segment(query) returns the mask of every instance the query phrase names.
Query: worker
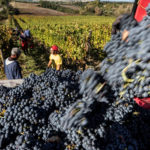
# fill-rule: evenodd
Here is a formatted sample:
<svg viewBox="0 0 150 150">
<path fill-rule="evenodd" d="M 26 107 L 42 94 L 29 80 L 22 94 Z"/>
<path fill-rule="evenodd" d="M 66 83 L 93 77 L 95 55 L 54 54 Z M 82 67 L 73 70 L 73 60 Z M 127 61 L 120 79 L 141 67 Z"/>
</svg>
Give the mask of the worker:
<svg viewBox="0 0 150 150">
<path fill-rule="evenodd" d="M 23 31 L 22 29 L 20 32 L 20 40 L 22 49 L 26 55 L 27 53 L 28 55 L 28 40 L 26 36 Z"/>
<path fill-rule="evenodd" d="M 51 52 L 49 59 L 48 67 L 53 66 L 51 67 L 57 69 L 55 70 L 60 70 L 62 66 L 62 59 L 60 55 L 58 50 L 58 46 L 54 45 L 50 48 Z"/>
<path fill-rule="evenodd" d="M 31 37 L 30 30 L 26 29 L 24 32 L 24 35 L 28 38 L 30 39 Z"/>
<path fill-rule="evenodd" d="M 121 15 L 118 17 L 117 18 L 113 24 L 112 25 L 112 29 L 111 34 L 114 35 L 121 31 L 122 29 L 122 41 L 127 41 L 128 35 L 129 35 L 129 31 L 126 29 L 125 28 L 126 24 L 132 23 L 131 24 L 131 26 L 137 26 L 138 25 L 137 21 L 130 15 L 128 14 L 124 14 L 122 15 Z"/>
<path fill-rule="evenodd" d="M 20 79 L 22 78 L 21 69 L 21 68 L 17 60 L 19 57 L 21 53 L 20 49 L 18 48 L 13 48 L 11 51 L 11 56 L 7 58 L 4 62 L 4 68 L 7 79 Z"/>
</svg>

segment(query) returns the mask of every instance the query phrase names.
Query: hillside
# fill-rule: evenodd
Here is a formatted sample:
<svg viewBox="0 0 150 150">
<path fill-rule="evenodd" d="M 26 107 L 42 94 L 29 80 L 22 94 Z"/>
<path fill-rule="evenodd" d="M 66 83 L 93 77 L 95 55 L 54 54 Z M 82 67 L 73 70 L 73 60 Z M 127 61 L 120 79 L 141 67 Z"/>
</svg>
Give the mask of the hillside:
<svg viewBox="0 0 150 150">
<path fill-rule="evenodd" d="M 46 8 L 38 7 L 38 4 L 30 3 L 13 2 L 11 2 L 11 3 L 11 4 L 13 7 L 18 9 L 20 13 L 21 14 L 36 15 L 52 16 L 64 16 L 68 14 L 66 13 L 60 12 L 55 10 Z"/>
<path fill-rule="evenodd" d="M 21 2 L 12 2 L 12 3 L 15 8 L 18 8 L 22 15 L 23 14 L 42 15 L 50 15 L 54 16 L 72 15 L 89 15 L 108 16 L 118 16 L 121 14 L 125 13 L 129 13 L 132 11 L 133 3 L 124 3 L 118 2 L 120 3 L 113 2 L 115 3 L 104 2 L 100 2 L 93 0 L 89 0 L 82 2 L 82 0 L 81 1 L 71 0 L 63 0 L 65 1 L 58 0 L 52 1 L 54 0 L 46 0 L 42 1 L 36 0 L 33 1 L 29 0 L 26 1 L 22 0 L 17 0 Z M 37 2 L 35 3 L 31 3 L 32 2 Z M 31 2 L 30 3 L 26 3 L 29 2 Z"/>
<path fill-rule="evenodd" d="M 107 16 L 117 16 L 124 13 L 130 13 L 132 10 L 133 4 L 131 3 L 114 3 L 100 2 L 96 1 L 88 2 L 67 2 L 67 3 L 55 1 L 56 2 L 44 1 L 40 1 L 39 5 L 44 8 L 48 8 L 63 12 L 71 14 L 89 15 Z"/>
</svg>

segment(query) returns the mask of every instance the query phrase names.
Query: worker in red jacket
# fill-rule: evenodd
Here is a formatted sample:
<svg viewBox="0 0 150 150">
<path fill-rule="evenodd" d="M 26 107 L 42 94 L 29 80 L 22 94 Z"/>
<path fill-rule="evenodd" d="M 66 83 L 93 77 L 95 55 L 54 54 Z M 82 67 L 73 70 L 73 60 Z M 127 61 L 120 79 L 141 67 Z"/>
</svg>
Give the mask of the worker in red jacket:
<svg viewBox="0 0 150 150">
<path fill-rule="evenodd" d="M 27 53 L 28 55 L 28 40 L 26 36 L 23 31 L 22 29 L 20 32 L 20 40 L 22 49 L 26 55 Z"/>
</svg>

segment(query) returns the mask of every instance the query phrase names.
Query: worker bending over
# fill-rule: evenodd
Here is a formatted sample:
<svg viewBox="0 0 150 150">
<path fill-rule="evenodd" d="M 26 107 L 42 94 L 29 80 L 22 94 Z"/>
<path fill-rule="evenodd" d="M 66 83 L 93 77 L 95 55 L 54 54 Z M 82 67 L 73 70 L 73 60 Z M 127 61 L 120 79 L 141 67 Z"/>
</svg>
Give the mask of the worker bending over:
<svg viewBox="0 0 150 150">
<path fill-rule="evenodd" d="M 6 59 L 4 63 L 4 68 L 7 79 L 20 79 L 22 78 L 21 69 L 21 68 L 18 62 L 17 61 L 17 60 L 19 57 L 21 53 L 21 51 L 17 48 L 13 48 L 11 51 L 11 56 Z"/>
<path fill-rule="evenodd" d="M 24 52 L 24 54 L 28 54 L 28 40 L 24 32 L 23 31 L 22 29 L 20 32 L 20 41 L 22 49 Z"/>
<path fill-rule="evenodd" d="M 60 70 L 62 66 L 62 59 L 60 55 L 58 50 L 58 46 L 54 45 L 50 48 L 51 52 L 49 59 L 48 67 L 49 67 L 52 66 L 50 67 L 57 69 L 55 70 Z"/>
</svg>

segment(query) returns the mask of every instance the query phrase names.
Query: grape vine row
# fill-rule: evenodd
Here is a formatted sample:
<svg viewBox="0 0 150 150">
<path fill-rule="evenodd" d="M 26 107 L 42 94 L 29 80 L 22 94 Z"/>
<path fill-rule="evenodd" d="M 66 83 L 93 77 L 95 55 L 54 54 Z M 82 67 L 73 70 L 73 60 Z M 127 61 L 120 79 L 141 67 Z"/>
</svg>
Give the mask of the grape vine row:
<svg viewBox="0 0 150 150">
<path fill-rule="evenodd" d="M 150 17 L 146 16 L 141 23 L 135 24 L 133 18 L 126 16 L 122 27 L 121 25 L 121 31 L 111 37 L 111 41 L 105 46 L 104 50 L 107 54 L 107 56 L 102 62 L 101 69 L 97 72 L 93 70 L 80 71 L 76 72 L 69 70 L 65 70 L 57 71 L 53 69 L 47 69 L 44 73 L 39 76 L 32 74 L 27 78 L 25 78 L 24 83 L 18 87 L 12 88 L 0 87 L 0 149 L 5 150 L 14 150 L 18 149 L 35 150 L 110 150 L 148 150 L 150 146 L 150 123 L 149 119 L 150 115 L 150 111 L 137 105 L 133 98 L 137 97 L 142 98 L 150 96 L 149 87 L 150 79 L 149 66 L 150 54 L 149 56 L 150 49 L 149 40 L 150 30 L 149 26 L 150 22 Z M 130 33 L 126 41 L 122 41 L 122 33 L 126 28 Z M 148 13 L 150 9 L 150 4 L 147 9 Z"/>
</svg>

